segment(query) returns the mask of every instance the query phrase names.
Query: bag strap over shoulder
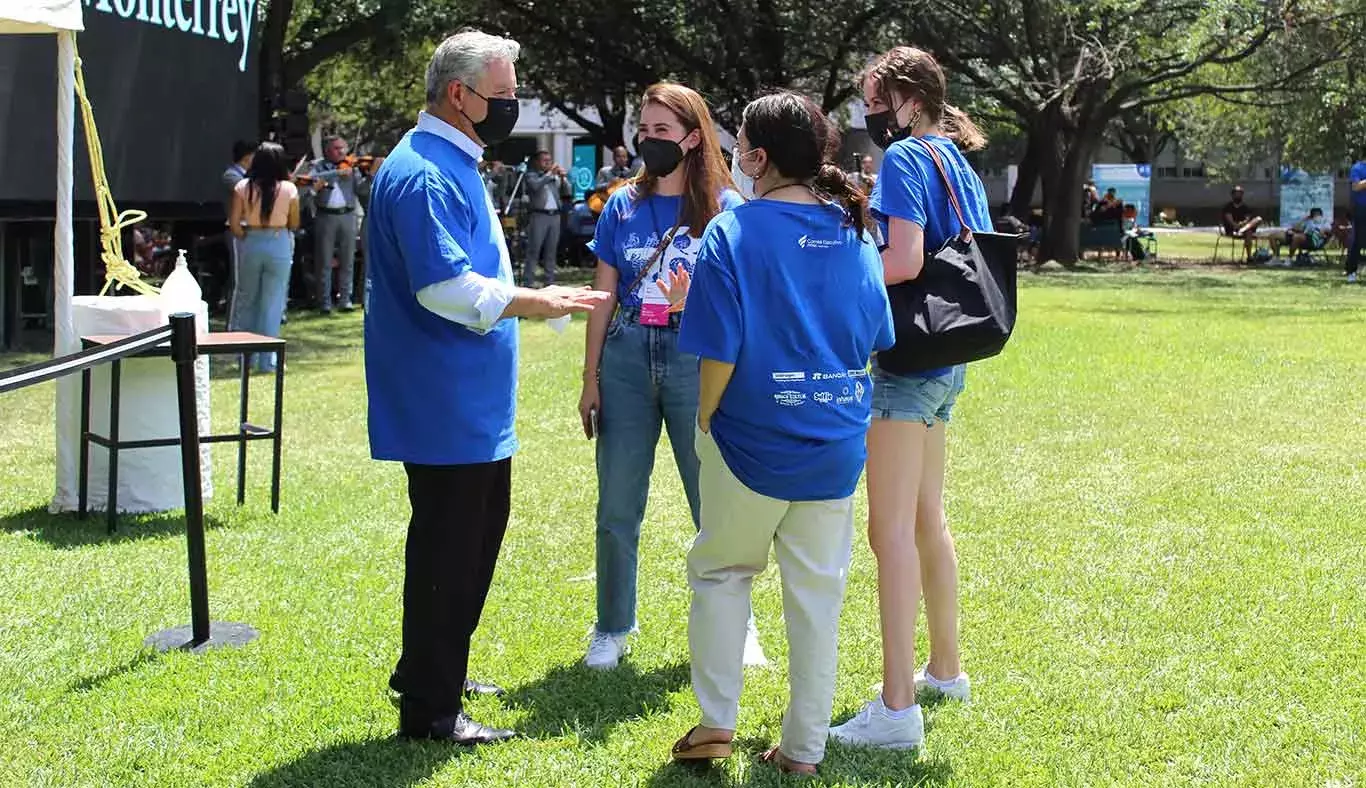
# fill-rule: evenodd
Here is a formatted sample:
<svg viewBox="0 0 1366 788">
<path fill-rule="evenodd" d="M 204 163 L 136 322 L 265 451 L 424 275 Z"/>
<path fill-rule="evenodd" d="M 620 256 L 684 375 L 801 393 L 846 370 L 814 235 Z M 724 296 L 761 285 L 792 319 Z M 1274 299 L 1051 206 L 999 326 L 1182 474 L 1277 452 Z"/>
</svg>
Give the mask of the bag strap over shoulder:
<svg viewBox="0 0 1366 788">
<path fill-rule="evenodd" d="M 918 137 L 911 137 L 928 151 L 944 184 L 949 201 L 960 223 L 961 231 L 959 235 L 961 240 L 966 243 L 971 240 L 973 232 L 967 223 L 952 182 L 949 178 L 941 157 L 934 145 Z"/>
</svg>

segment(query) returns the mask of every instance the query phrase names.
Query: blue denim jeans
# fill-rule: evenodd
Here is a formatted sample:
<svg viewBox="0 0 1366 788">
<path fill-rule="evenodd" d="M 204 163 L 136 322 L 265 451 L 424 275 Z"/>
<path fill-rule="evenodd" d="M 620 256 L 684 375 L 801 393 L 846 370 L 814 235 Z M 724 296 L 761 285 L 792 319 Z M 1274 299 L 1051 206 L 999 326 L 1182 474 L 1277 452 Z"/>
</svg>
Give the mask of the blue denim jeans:
<svg viewBox="0 0 1366 788">
<path fill-rule="evenodd" d="M 233 301 L 232 319 L 239 330 L 275 337 L 279 336 L 282 315 L 285 307 L 294 247 L 294 235 L 289 229 L 249 229 L 246 236 L 239 244 L 236 290 Z M 275 366 L 275 355 L 271 353 L 256 354 L 255 361 L 258 370 L 271 371 Z"/>
<path fill-rule="evenodd" d="M 690 506 L 694 528 L 698 527 L 699 508 L 698 479 L 699 464 L 694 444 L 699 388 L 698 358 L 677 349 L 677 331 L 669 327 L 648 327 L 637 324 L 634 310 L 626 310 L 610 324 L 598 372 L 601 402 L 596 447 L 598 498 L 596 533 L 597 630 L 605 634 L 624 634 L 636 628 L 638 544 L 661 427 L 667 428 L 677 468 Z"/>
</svg>

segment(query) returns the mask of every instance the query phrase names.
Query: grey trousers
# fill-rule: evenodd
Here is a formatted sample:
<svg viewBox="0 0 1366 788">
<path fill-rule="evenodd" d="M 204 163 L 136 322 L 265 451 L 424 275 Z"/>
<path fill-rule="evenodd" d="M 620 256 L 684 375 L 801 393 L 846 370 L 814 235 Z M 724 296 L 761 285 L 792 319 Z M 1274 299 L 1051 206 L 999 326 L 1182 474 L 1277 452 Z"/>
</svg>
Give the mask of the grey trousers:
<svg viewBox="0 0 1366 788">
<path fill-rule="evenodd" d="M 554 284 L 556 276 L 556 258 L 558 247 L 561 223 L 561 217 L 557 215 L 532 213 L 529 218 L 527 251 L 523 269 L 523 284 L 529 287 L 535 284 L 536 264 L 540 263 L 545 272 L 545 285 Z"/>
<path fill-rule="evenodd" d="M 319 211 L 314 222 L 314 273 L 317 305 L 324 310 L 331 310 L 333 282 L 331 262 L 334 257 L 338 259 L 340 306 L 347 307 L 352 299 L 357 231 L 357 216 L 354 211 L 347 214 L 330 214 Z"/>
</svg>

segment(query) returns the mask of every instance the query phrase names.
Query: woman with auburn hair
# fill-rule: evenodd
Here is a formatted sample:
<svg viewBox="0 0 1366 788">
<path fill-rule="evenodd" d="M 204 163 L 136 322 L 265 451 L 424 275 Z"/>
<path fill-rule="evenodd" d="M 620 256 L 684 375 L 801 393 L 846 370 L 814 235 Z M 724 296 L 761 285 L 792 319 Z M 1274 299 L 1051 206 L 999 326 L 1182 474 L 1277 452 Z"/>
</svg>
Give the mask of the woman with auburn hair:
<svg viewBox="0 0 1366 788">
<path fill-rule="evenodd" d="M 627 636 L 636 629 L 638 546 L 660 430 L 666 427 L 695 528 L 699 525 L 698 462 L 693 440 L 699 397 L 698 358 L 679 350 L 677 342 L 681 315 L 670 311 L 668 298 L 657 284 L 663 271 L 693 270 L 703 230 L 717 214 L 744 202 L 735 190 L 706 104 L 698 93 L 680 84 L 658 83 L 647 89 L 641 101 L 637 147 L 645 167 L 628 186 L 615 191 L 606 203 L 589 246 L 599 258 L 593 286 L 614 295 L 589 315 L 580 414 L 586 436 L 597 441 L 598 504 L 596 518 L 596 572 L 597 618 L 585 661 L 590 668 L 614 669 L 627 650 Z M 748 664 L 765 662 L 752 623 L 746 646 Z"/>
<path fill-rule="evenodd" d="M 964 387 L 965 365 L 901 375 L 882 370 L 873 360 L 872 420 L 867 439 L 868 535 L 877 564 L 884 679 L 880 694 L 848 722 L 831 729 L 831 736 L 847 744 L 898 749 L 920 747 L 925 729 L 916 692 L 968 700 L 970 681 L 962 669 L 958 645 L 957 559 L 944 512 L 946 429 L 954 403 Z M 946 78 L 933 56 L 922 50 L 901 45 L 876 58 L 861 78 L 871 140 L 887 151 L 869 204 L 883 234 L 881 255 L 888 287 L 918 278 L 926 258 L 963 229 L 952 208 L 945 179 L 957 197 L 970 230 L 989 233 L 993 228 L 983 185 L 959 149 L 983 148 L 986 140 L 969 118 L 946 101 Z M 916 617 L 923 587 L 931 649 L 927 665 L 917 672 L 914 653 Z"/>
</svg>

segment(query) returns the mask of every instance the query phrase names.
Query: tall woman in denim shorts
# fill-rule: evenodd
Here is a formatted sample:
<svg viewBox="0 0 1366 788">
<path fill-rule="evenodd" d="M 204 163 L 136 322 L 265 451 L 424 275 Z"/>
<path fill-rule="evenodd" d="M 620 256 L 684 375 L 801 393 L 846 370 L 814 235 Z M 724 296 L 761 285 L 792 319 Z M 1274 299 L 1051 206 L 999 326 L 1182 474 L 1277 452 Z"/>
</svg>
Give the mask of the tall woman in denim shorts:
<svg viewBox="0 0 1366 788">
<path fill-rule="evenodd" d="M 698 358 L 677 348 L 680 319 L 657 284 L 661 273 L 693 268 L 705 227 L 718 213 L 744 203 L 731 179 L 708 108 L 699 94 L 680 84 L 662 83 L 649 87 L 641 100 L 638 147 L 645 168 L 632 182 L 610 195 L 599 219 L 590 247 L 599 259 L 593 287 L 615 294 L 589 316 L 580 412 L 586 434 L 597 441 L 598 500 L 596 530 L 597 619 L 584 663 L 592 669 L 614 669 L 626 651 L 627 635 L 636 629 L 638 546 L 660 431 L 666 428 L 695 528 L 699 523 L 698 459 L 693 442 L 699 395 Z M 752 664 L 764 659 L 752 627 L 746 651 Z"/>
<path fill-rule="evenodd" d="M 923 742 L 923 717 L 916 698 L 917 690 L 966 700 L 970 684 L 961 666 L 957 640 L 957 562 L 944 511 L 946 425 L 965 381 L 963 365 L 900 376 L 880 369 L 873 362 L 872 421 L 868 437 L 867 484 L 869 500 L 869 540 L 877 562 L 883 650 L 883 686 L 880 694 L 849 721 L 831 730 L 832 736 L 851 745 L 912 749 Z M 958 149 L 978 149 L 985 143 L 983 135 L 962 112 L 947 104 L 945 75 L 929 52 L 899 46 L 880 56 L 861 77 L 870 137 L 887 151 L 870 201 L 873 214 L 882 227 L 884 276 L 888 286 L 917 278 L 926 258 L 961 230 L 929 148 L 939 154 L 972 231 L 992 230 L 984 186 Z M 921 587 L 924 591 L 931 649 L 928 666 L 917 672 L 914 652 L 916 620 Z"/>
</svg>

